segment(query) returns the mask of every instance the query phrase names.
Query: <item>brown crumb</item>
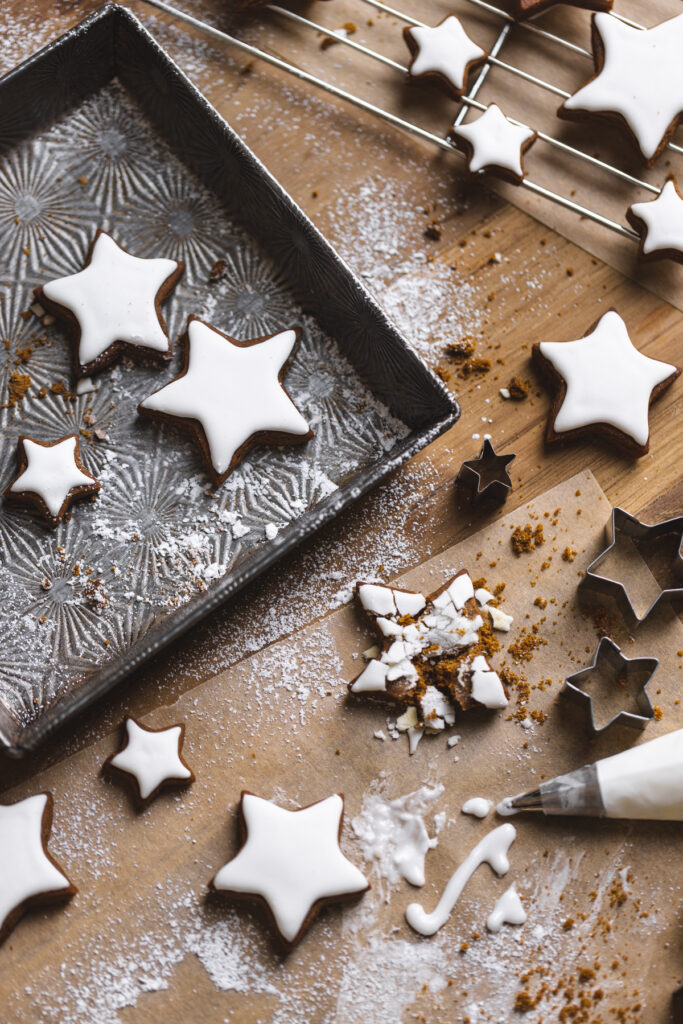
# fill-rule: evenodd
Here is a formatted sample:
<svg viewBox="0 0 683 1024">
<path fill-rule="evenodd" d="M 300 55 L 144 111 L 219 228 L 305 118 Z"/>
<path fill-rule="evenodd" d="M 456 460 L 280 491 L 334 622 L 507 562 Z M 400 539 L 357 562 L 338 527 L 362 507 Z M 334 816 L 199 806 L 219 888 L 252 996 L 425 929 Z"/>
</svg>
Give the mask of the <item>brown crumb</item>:
<svg viewBox="0 0 683 1024">
<path fill-rule="evenodd" d="M 544 536 L 542 524 L 538 524 L 534 529 L 531 524 L 527 523 L 524 527 L 517 526 L 513 531 L 511 537 L 511 542 L 514 553 L 518 556 L 525 552 L 531 552 L 544 543 Z"/>
<path fill-rule="evenodd" d="M 573 549 L 568 546 L 566 546 L 562 553 L 562 558 L 565 562 L 572 563 L 575 559 L 577 554 L 576 550 Z"/>
<path fill-rule="evenodd" d="M 14 406 L 22 401 L 31 386 L 32 381 L 30 375 L 14 370 L 10 376 L 8 386 L 9 405 Z"/>
<path fill-rule="evenodd" d="M 517 376 L 513 376 L 507 386 L 510 399 L 516 401 L 523 401 L 529 396 L 529 384 Z"/>
<path fill-rule="evenodd" d="M 215 261 L 208 274 L 208 282 L 213 284 L 219 282 L 226 276 L 227 270 L 227 263 L 223 258 Z"/>
<path fill-rule="evenodd" d="M 461 341 L 447 344 L 444 348 L 444 353 L 449 357 L 455 359 L 466 359 L 473 355 L 475 348 L 474 340 L 466 338 Z"/>
</svg>

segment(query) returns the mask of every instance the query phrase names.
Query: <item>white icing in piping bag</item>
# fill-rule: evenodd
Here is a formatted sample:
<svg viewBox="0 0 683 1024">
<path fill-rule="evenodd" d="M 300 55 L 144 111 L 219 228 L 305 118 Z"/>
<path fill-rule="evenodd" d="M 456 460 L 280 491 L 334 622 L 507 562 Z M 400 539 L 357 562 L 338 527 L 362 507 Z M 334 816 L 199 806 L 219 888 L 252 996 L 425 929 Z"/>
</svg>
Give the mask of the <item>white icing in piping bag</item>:
<svg viewBox="0 0 683 1024">
<path fill-rule="evenodd" d="M 411 927 L 422 935 L 431 936 L 446 923 L 465 886 L 474 872 L 483 863 L 487 861 L 498 875 L 504 875 L 509 869 L 508 851 L 516 836 L 516 830 L 511 823 L 505 823 L 491 831 L 477 844 L 451 877 L 437 906 L 431 914 L 427 914 L 419 903 L 411 903 L 406 910 L 406 919 Z"/>
<path fill-rule="evenodd" d="M 545 814 L 582 815 L 618 818 L 683 821 L 683 728 L 543 783 L 537 790 L 504 799 L 495 808 L 500 815 L 507 816 L 525 810 L 541 811 Z"/>
</svg>

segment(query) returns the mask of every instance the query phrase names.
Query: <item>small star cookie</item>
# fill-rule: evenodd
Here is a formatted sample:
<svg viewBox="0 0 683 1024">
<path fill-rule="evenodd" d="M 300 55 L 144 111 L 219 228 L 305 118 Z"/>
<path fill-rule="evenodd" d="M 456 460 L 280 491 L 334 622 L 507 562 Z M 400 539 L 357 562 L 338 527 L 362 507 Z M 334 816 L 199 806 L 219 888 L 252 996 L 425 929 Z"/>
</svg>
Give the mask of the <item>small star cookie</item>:
<svg viewBox="0 0 683 1024">
<path fill-rule="evenodd" d="M 469 74 L 483 64 L 487 56 L 486 51 L 471 40 L 457 17 L 451 14 L 435 27 L 405 27 L 403 33 L 412 57 L 409 69 L 409 79 L 414 82 L 434 80 L 452 99 L 459 100 L 466 90 Z"/>
<path fill-rule="evenodd" d="M 35 289 L 35 297 L 46 309 L 65 322 L 73 339 L 76 378 L 86 378 L 126 354 L 139 358 L 170 358 L 170 344 L 160 305 L 171 293 L 184 271 L 184 263 L 170 259 L 144 259 L 131 255 L 103 231 L 98 231 L 82 271 L 53 281 Z"/>
<path fill-rule="evenodd" d="M 517 185 L 524 179 L 523 156 L 537 138 L 537 132 L 525 125 L 515 123 L 506 117 L 496 104 L 492 102 L 478 118 L 466 124 L 452 126 L 450 133 L 455 145 L 467 155 L 467 170 L 472 177 L 489 174 L 498 176 Z"/>
<path fill-rule="evenodd" d="M 79 440 L 74 434 L 53 442 L 43 442 L 21 435 L 18 441 L 19 472 L 3 493 L 8 499 L 35 507 L 52 526 L 58 525 L 73 501 L 98 493 L 101 484 L 85 470 L 80 457 Z"/>
<path fill-rule="evenodd" d="M 77 891 L 47 850 L 51 831 L 53 804 L 51 793 L 41 793 L 8 805 L 0 805 L 0 942 L 5 940 L 25 911 L 33 906 L 50 904 L 70 899 Z"/>
<path fill-rule="evenodd" d="M 162 789 L 191 784 L 195 777 L 181 755 L 184 738 L 184 724 L 156 730 L 150 729 L 127 717 L 125 724 L 125 737 L 123 746 L 105 762 L 104 770 L 121 778 L 132 785 L 137 804 L 141 809 L 150 804 Z"/>
<path fill-rule="evenodd" d="M 343 854 L 339 845 L 343 813 L 343 798 L 339 793 L 293 812 L 248 792 L 242 792 L 240 806 L 240 825 L 243 844 L 237 855 L 219 870 L 209 885 L 213 890 L 224 892 L 236 899 L 255 899 L 263 905 L 285 949 L 290 952 L 299 942 L 321 908 L 328 904 L 345 902 L 361 897 L 370 886 L 361 872 Z"/>
<path fill-rule="evenodd" d="M 649 406 L 681 373 L 677 367 L 646 356 L 633 346 L 624 321 L 615 310 L 609 310 L 589 330 L 583 338 L 566 342 L 544 342 L 533 345 L 533 357 L 541 372 L 548 378 L 556 393 L 547 426 L 546 439 L 548 443 L 570 440 L 589 434 L 599 434 L 626 452 L 640 457 L 649 451 Z"/>
<path fill-rule="evenodd" d="M 683 196 L 678 190 L 675 178 L 671 176 L 664 185 L 658 197 L 654 200 L 637 203 L 630 206 L 626 215 L 629 222 L 641 235 L 639 249 L 639 257 L 644 261 L 653 261 L 667 258 L 683 263 Z"/>
<path fill-rule="evenodd" d="M 617 120 L 624 126 L 637 145 L 648 166 L 652 166 L 670 141 L 683 114 L 683 76 L 681 72 L 681 52 L 683 48 L 683 13 L 648 29 L 642 30 L 629 25 L 606 13 L 593 14 L 592 31 L 595 76 L 561 105 L 557 116 L 569 120 L 579 121 L 589 118 Z"/>
<path fill-rule="evenodd" d="M 179 376 L 140 403 L 138 410 L 141 415 L 177 424 L 195 434 L 205 458 L 208 472 L 216 484 L 221 484 L 254 446 L 260 443 L 277 444 L 303 444 L 313 436 L 309 426 L 286 392 L 282 380 L 295 354 L 301 333 L 299 329 L 286 330 L 270 336 L 241 342 L 191 315 L 188 322 L 185 367 Z"/>
</svg>

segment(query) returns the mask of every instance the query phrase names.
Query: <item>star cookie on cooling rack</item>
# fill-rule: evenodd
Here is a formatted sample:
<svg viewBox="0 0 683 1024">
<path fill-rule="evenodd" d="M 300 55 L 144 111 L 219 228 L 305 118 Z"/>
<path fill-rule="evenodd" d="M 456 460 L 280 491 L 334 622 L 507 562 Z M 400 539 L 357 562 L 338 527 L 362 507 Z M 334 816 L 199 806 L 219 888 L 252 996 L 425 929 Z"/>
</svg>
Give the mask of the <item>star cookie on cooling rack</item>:
<svg viewBox="0 0 683 1024">
<path fill-rule="evenodd" d="M 465 92 L 470 73 L 485 62 L 487 52 L 471 40 L 456 16 L 450 15 L 436 26 L 404 27 L 403 35 L 412 57 L 409 69 L 409 80 L 414 81 L 433 80 L 452 98 L 458 100 Z"/>
<path fill-rule="evenodd" d="M 683 263 L 683 196 L 678 190 L 675 178 L 671 176 L 665 183 L 656 199 L 630 205 L 626 215 L 629 222 L 641 235 L 639 250 L 639 257 L 645 261 L 651 261 L 667 258 Z"/>
<path fill-rule="evenodd" d="M 468 173 L 473 176 L 488 174 L 498 176 L 517 185 L 524 179 L 523 156 L 537 138 L 536 131 L 523 124 L 516 123 L 507 118 L 496 104 L 492 102 L 478 118 L 470 123 L 451 126 L 450 135 L 457 148 L 466 153 Z"/>
<path fill-rule="evenodd" d="M 503 0 L 502 6 L 518 21 L 533 17 L 550 8 L 560 4 L 588 10 L 605 12 L 611 10 L 614 0 Z"/>
</svg>

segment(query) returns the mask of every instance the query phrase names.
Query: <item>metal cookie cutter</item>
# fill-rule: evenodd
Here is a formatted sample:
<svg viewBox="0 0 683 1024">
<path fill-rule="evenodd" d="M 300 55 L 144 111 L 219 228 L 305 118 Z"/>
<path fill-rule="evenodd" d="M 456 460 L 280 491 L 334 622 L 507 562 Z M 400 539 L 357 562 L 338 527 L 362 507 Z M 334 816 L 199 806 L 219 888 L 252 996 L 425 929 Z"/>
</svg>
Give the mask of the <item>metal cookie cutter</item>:
<svg viewBox="0 0 683 1024">
<path fill-rule="evenodd" d="M 625 726 L 643 731 L 654 718 L 654 709 L 647 693 L 646 689 L 659 664 L 658 659 L 651 657 L 642 657 L 630 659 L 624 656 L 616 643 L 607 637 L 602 637 L 599 643 L 590 666 L 568 677 L 565 681 L 562 695 L 582 707 L 586 718 L 586 727 L 589 735 L 593 737 L 602 734 L 614 725 Z M 616 686 L 623 677 L 627 686 L 633 679 L 642 681 L 635 697 L 640 714 L 623 710 L 614 715 L 609 721 L 599 728 L 595 726 L 593 697 L 584 689 L 584 685 L 588 682 L 593 674 L 602 672 L 607 675 Z"/>
<path fill-rule="evenodd" d="M 515 454 L 498 455 L 487 437 L 483 442 L 479 455 L 473 459 L 463 462 L 456 478 L 456 484 L 461 485 L 468 494 L 470 500 L 473 504 L 486 501 L 504 502 L 512 489 L 512 482 L 506 467 L 516 458 Z"/>
<path fill-rule="evenodd" d="M 647 619 L 661 601 L 683 598 L 683 516 L 679 516 L 654 525 L 645 524 L 619 507 L 615 507 L 606 528 L 608 545 L 588 567 L 579 589 L 595 594 L 613 598 L 628 627 L 634 629 Z M 599 567 L 618 543 L 620 534 L 635 541 L 657 541 L 665 537 L 676 536 L 680 538 L 674 562 L 673 572 L 681 579 L 681 586 L 663 588 L 644 613 L 640 615 L 636 612 L 625 585 L 620 581 L 599 574 Z"/>
</svg>

